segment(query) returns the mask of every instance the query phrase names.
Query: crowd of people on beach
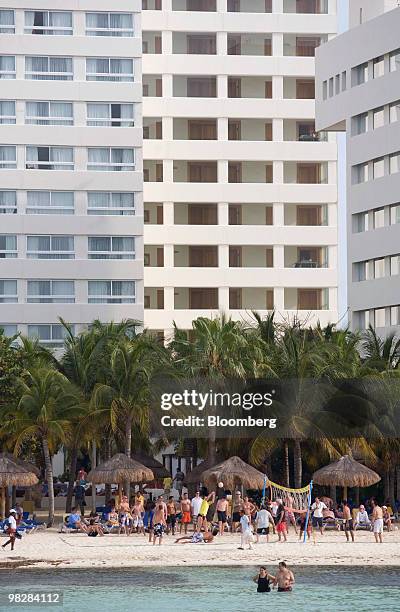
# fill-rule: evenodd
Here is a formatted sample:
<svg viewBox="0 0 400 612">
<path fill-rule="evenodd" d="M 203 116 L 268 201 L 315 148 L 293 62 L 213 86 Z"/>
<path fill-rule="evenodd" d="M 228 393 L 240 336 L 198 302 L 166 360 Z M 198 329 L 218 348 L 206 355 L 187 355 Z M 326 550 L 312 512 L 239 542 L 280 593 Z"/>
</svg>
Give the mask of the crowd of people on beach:
<svg viewBox="0 0 400 612">
<path fill-rule="evenodd" d="M 199 488 L 190 500 L 188 492 L 182 492 L 181 486 L 178 499 L 172 495 L 160 495 L 154 499 L 140 490 L 128 499 L 126 495 L 115 496 L 108 507 L 101 508 L 101 512 L 91 512 L 88 518 L 84 518 L 84 507 L 79 493 L 75 498 L 76 506 L 65 520 L 65 530 L 81 531 L 92 537 L 113 533 L 129 535 L 140 534 L 148 537 L 150 543 L 161 545 L 165 535 L 174 535 L 176 544 L 188 544 L 211 543 L 217 535 L 220 539 L 228 533 L 241 533 L 239 550 L 252 549 L 254 543 L 269 542 L 271 534 L 276 535 L 278 542 L 286 542 L 290 526 L 300 540 L 313 537 L 318 533 L 322 536 L 326 529 L 336 529 L 344 532 L 347 541 L 355 541 L 356 529 L 366 529 L 373 532 L 376 542 L 383 542 L 383 528 L 392 529 L 392 509 L 386 505 L 380 506 L 374 498 L 356 508 L 347 499 L 338 504 L 325 497 L 315 499 L 310 507 L 294 508 L 294 499 L 288 492 L 283 492 L 282 498 L 270 499 L 253 499 L 237 490 L 233 493 L 225 489 L 221 481 L 213 492 L 204 487 Z"/>
</svg>

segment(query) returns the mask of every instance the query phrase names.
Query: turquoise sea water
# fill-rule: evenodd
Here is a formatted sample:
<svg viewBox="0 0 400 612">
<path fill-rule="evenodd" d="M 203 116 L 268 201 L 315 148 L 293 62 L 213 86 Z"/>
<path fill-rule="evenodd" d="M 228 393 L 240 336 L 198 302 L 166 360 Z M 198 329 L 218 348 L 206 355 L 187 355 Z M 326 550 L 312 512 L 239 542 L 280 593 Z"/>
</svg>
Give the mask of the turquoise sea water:
<svg viewBox="0 0 400 612">
<path fill-rule="evenodd" d="M 256 567 L 187 567 L 181 568 L 168 568 L 89 570 L 1 570 L 0 575 L 0 610 L 38 611 L 51 609 L 72 612 L 121 612 L 138 610 L 142 612 L 258 612 L 267 610 L 291 612 L 340 612 L 381 610 L 387 612 L 400 612 L 400 568 L 380 568 L 293 567 L 297 585 L 292 593 L 282 593 L 256 594 L 256 586 L 250 579 L 258 572 Z M 20 590 L 50 591 L 55 588 L 64 592 L 63 606 L 7 606 L 6 599 L 8 592 Z M 272 566 L 269 572 L 274 573 Z"/>
</svg>

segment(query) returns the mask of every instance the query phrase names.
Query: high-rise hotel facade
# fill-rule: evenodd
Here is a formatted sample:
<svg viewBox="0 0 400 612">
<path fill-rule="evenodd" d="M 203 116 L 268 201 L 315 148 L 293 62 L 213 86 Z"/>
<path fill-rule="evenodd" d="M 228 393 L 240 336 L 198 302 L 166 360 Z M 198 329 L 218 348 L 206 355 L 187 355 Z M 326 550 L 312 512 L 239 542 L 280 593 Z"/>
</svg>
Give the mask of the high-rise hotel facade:
<svg viewBox="0 0 400 612">
<path fill-rule="evenodd" d="M 78 333 L 96 318 L 106 321 L 131 317 L 143 320 L 143 239 L 141 77 L 141 0 L 71 0 L 67 3 L 44 0 L 9 1 L 0 0 L 0 325 L 9 335 L 19 331 L 54 347 L 62 342 L 63 332 L 58 317 L 66 319 Z"/>
<path fill-rule="evenodd" d="M 281 319 L 296 316 L 311 323 L 337 321 L 337 149 L 334 135 L 316 134 L 314 120 L 315 48 L 333 38 L 336 32 L 336 2 L 332 0 L 143 0 L 142 25 L 143 54 L 144 258 L 144 302 L 146 327 L 169 334 L 174 321 L 183 329 L 191 328 L 191 320 L 199 316 L 214 316 L 222 310 L 236 319 L 247 319 L 252 309 L 264 314 L 274 308 Z"/>
<path fill-rule="evenodd" d="M 168 337 L 174 322 L 188 330 L 194 317 L 225 312 L 237 319 L 247 319 L 252 309 L 264 314 L 275 308 L 280 318 L 298 317 L 311 323 L 337 321 L 337 201 L 335 136 L 315 133 L 315 49 L 336 34 L 336 0 L 141 0 L 71 0 L 66 7 L 52 0 L 0 1 L 0 324 L 9 334 L 18 331 L 56 346 L 62 339 L 59 315 L 80 331 L 96 318 L 106 321 L 132 317 Z"/>
</svg>

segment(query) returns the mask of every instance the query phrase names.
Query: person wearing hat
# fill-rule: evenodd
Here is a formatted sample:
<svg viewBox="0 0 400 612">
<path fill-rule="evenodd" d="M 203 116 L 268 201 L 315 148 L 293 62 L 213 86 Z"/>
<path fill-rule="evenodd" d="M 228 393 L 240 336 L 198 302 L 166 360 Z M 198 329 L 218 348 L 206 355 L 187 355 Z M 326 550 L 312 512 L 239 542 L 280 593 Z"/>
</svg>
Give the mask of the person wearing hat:
<svg viewBox="0 0 400 612">
<path fill-rule="evenodd" d="M 9 535 L 9 539 L 6 543 L 1 546 L 4 548 L 9 544 L 11 544 L 11 551 L 13 551 L 15 542 L 17 529 L 16 514 L 17 514 L 15 509 L 10 509 L 9 516 L 6 522 L 5 528 L 5 532 Z"/>
<path fill-rule="evenodd" d="M 388 531 L 392 531 L 392 525 L 390 513 L 389 514 L 388 507 L 385 505 L 382 506 L 383 514 L 383 519 L 384 527 L 388 527 L 387 528 Z"/>
</svg>

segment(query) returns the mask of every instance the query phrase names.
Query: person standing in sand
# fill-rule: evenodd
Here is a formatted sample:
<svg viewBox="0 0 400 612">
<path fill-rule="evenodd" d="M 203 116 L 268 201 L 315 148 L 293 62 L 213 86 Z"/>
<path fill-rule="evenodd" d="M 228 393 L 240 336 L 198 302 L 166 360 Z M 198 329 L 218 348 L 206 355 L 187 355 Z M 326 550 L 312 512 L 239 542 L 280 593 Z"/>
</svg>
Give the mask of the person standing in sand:
<svg viewBox="0 0 400 612">
<path fill-rule="evenodd" d="M 383 543 L 383 528 L 384 524 L 383 519 L 383 511 L 381 507 L 377 503 L 374 499 L 370 501 L 373 510 L 372 514 L 373 530 L 376 543 Z"/>
<path fill-rule="evenodd" d="M 349 534 L 350 532 L 351 539 L 354 543 L 354 527 L 353 520 L 350 507 L 349 506 L 347 500 L 343 500 L 343 510 L 344 528 L 347 542 L 350 542 Z"/>
<path fill-rule="evenodd" d="M 244 508 L 244 503 L 242 499 L 240 491 L 236 491 L 232 503 L 232 530 L 231 528 L 232 533 L 236 532 L 239 525 L 241 516 L 240 513 Z"/>
<path fill-rule="evenodd" d="M 218 499 L 216 506 L 219 528 L 219 534 L 220 536 L 224 535 L 225 526 L 227 522 L 228 502 L 225 496 Z"/>
<path fill-rule="evenodd" d="M 188 493 L 184 493 L 181 502 L 181 509 L 182 517 L 180 527 L 180 535 L 182 532 L 182 528 L 184 529 L 184 533 L 187 534 L 188 525 L 190 524 L 191 520 L 191 502 L 188 497 Z"/>
<path fill-rule="evenodd" d="M 8 517 L 6 523 L 6 533 L 9 537 L 8 541 L 3 544 L 2 547 L 4 549 L 11 543 L 11 551 L 15 550 L 14 549 L 15 542 L 17 530 L 16 513 L 16 509 L 11 509 Z"/>
<path fill-rule="evenodd" d="M 294 573 L 288 569 L 285 562 L 280 562 L 278 566 L 278 571 L 275 577 L 275 582 L 278 587 L 278 592 L 290 592 L 293 590 L 293 586 L 295 582 Z"/>
<path fill-rule="evenodd" d="M 162 545 L 163 535 L 166 528 L 166 521 L 164 508 L 162 503 L 158 503 L 155 512 L 154 517 L 153 540 L 153 545 L 155 545 L 157 538 L 159 541 L 159 545 Z"/>
</svg>

